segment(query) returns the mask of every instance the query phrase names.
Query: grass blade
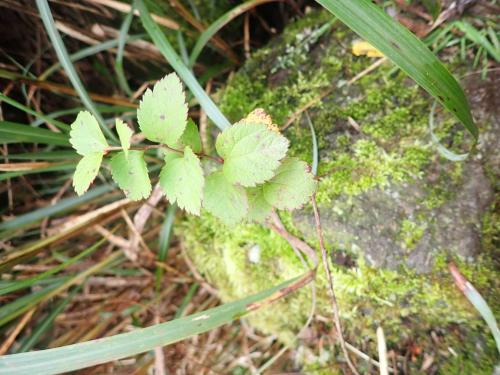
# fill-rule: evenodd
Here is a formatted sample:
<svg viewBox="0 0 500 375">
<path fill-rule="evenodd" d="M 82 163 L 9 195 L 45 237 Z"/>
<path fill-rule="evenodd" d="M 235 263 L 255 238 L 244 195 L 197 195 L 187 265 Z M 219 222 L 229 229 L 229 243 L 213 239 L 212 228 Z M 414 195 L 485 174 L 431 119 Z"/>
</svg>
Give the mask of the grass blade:
<svg viewBox="0 0 500 375">
<path fill-rule="evenodd" d="M 45 173 L 49 172 L 69 170 L 74 170 L 77 164 L 76 161 L 72 163 L 58 163 L 54 165 L 46 167 L 33 168 L 33 169 L 17 171 L 1 173 L 0 176 L 0 182 L 8 179 L 26 175 L 29 174 Z"/>
<path fill-rule="evenodd" d="M 403 26 L 394 20 L 379 7 L 368 0 L 316 0 L 349 27 L 379 50 L 419 84 L 456 116 L 476 140 L 478 136 L 478 130 L 472 118 L 468 102 L 462 89 L 455 79 L 438 59 L 419 39 Z"/>
<path fill-rule="evenodd" d="M 120 29 L 119 40 L 117 54 L 115 62 L 115 70 L 118 80 L 118 82 L 122 90 L 130 97 L 133 95 L 132 91 L 129 86 L 124 72 L 123 65 L 123 58 L 125 45 L 128 37 L 128 34 L 133 17 L 133 13 L 134 9 L 132 8 L 125 18 Z"/>
<path fill-rule="evenodd" d="M 439 153 L 445 158 L 451 161 L 455 161 L 457 162 L 466 160 L 469 155 L 469 153 L 458 154 L 448 149 L 443 145 L 441 143 L 435 132 L 434 116 L 435 112 L 436 102 L 434 102 L 429 116 L 429 129 L 431 137 L 432 142 L 436 147 Z"/>
<path fill-rule="evenodd" d="M 147 8 L 142 0 L 134 0 L 134 6 L 140 11 L 140 17 L 144 27 L 154 43 L 193 94 L 197 99 L 209 118 L 222 130 L 230 126 L 229 122 L 205 91 L 200 85 L 195 77 L 188 67 L 187 67 L 166 38 L 159 26 L 154 22 Z"/>
<path fill-rule="evenodd" d="M 80 286 L 77 286 L 70 292 L 68 296 L 58 303 L 52 311 L 41 319 L 40 322 L 26 338 L 22 343 L 20 347 L 16 352 L 25 352 L 33 348 L 39 341 L 46 332 L 52 327 L 53 323 L 56 318 L 64 309 L 73 298 L 80 289 Z"/>
<path fill-rule="evenodd" d="M 48 300 L 60 294 L 74 285 L 82 284 L 86 278 L 93 274 L 97 273 L 108 267 L 115 261 L 123 257 L 121 251 L 111 253 L 111 254 L 103 260 L 95 264 L 72 277 L 62 277 L 55 288 L 52 287 L 46 288 L 46 293 L 38 294 L 36 298 L 32 298 L 33 293 L 17 299 L 10 304 L 0 307 L 0 326 L 14 319 L 20 315 L 38 304 Z M 20 299 L 25 302 L 23 305 L 19 305 Z M 26 296 L 27 301 L 23 300 Z M 14 309 L 11 305 L 15 305 Z M 0 371 L 3 374 L 1 370 Z"/>
<path fill-rule="evenodd" d="M 496 318 L 488 304 L 472 284 L 464 277 L 453 263 L 449 263 L 449 269 L 457 286 L 464 295 L 480 314 L 487 324 L 495 340 L 499 354 L 500 354 L 500 330 L 496 321 Z"/>
<path fill-rule="evenodd" d="M 60 129 L 68 133 L 71 127 L 60 121 L 51 118 L 39 112 L 37 112 L 26 106 L 10 98 L 2 93 L 0 93 L 0 100 L 1 100 L 21 110 L 45 121 L 45 122 L 50 123 L 56 126 Z"/>
<path fill-rule="evenodd" d="M 177 319 L 183 316 L 186 308 L 194 296 L 197 291 L 199 287 L 199 284 L 195 283 L 191 285 L 189 289 L 178 308 L 177 309 L 175 314 L 174 319 Z"/>
<path fill-rule="evenodd" d="M 0 373 L 4 375 L 41 375 L 54 374 L 71 371 L 127 357 L 148 351 L 160 346 L 164 346 L 207 331 L 223 325 L 241 317 L 246 314 L 289 293 L 293 287 L 300 287 L 311 280 L 311 275 L 309 274 L 289 280 L 279 285 L 252 296 L 179 319 L 126 333 L 58 348 L 25 353 L 13 354 L 0 357 Z"/>
<path fill-rule="evenodd" d="M 172 236 L 172 230 L 176 212 L 177 210 L 177 204 L 170 204 L 167 209 L 165 217 L 160 233 L 159 239 L 158 262 L 164 262 L 167 256 Z M 164 271 L 162 267 L 157 266 L 155 274 L 155 288 L 158 293 L 161 287 L 161 282 Z"/>
<path fill-rule="evenodd" d="M 82 59 L 99 53 L 119 46 L 120 39 L 111 39 L 113 40 L 108 40 L 101 43 L 84 48 L 68 56 L 70 57 L 71 63 Z M 45 80 L 55 72 L 61 68 L 61 63 L 57 62 L 45 70 L 37 79 L 42 81 Z M 142 34 L 127 37 L 125 41 L 129 41 L 138 40 L 145 36 Z"/>
<path fill-rule="evenodd" d="M 500 50 L 497 48 L 483 35 L 474 27 L 469 23 L 465 21 L 456 21 L 452 24 L 459 29 L 464 33 L 466 38 L 477 44 L 481 46 L 494 58 L 496 62 L 500 62 Z"/>
<path fill-rule="evenodd" d="M 60 160 L 66 161 L 79 158 L 74 151 L 64 151 L 40 151 L 35 153 L 31 153 L 27 152 L 28 153 L 8 154 L 9 160 L 41 160 L 45 161 Z"/>
<path fill-rule="evenodd" d="M 22 289 L 29 287 L 33 285 L 39 281 L 44 279 L 55 274 L 60 271 L 72 265 L 81 259 L 91 254 L 103 244 L 107 240 L 103 238 L 90 247 L 64 262 L 44 272 L 40 273 L 35 276 L 29 278 L 25 278 L 16 282 L 3 287 L 0 286 L 0 296 Z"/>
<path fill-rule="evenodd" d="M 0 327 L 11 321 L 37 304 L 52 292 L 62 285 L 66 279 L 60 278 L 48 286 L 32 292 L 16 299 L 12 302 L 8 304 L 5 304 L 0 307 Z"/>
<path fill-rule="evenodd" d="M 48 35 L 52 43 L 58 57 L 67 75 L 78 94 L 84 105 L 98 120 L 105 134 L 112 140 L 116 142 L 118 141 L 116 137 L 110 129 L 105 126 L 104 120 L 95 106 L 83 85 L 72 63 L 61 37 L 55 26 L 54 20 L 48 4 L 47 0 L 36 0 L 36 3 L 39 10 L 40 16 L 43 22 Z"/>
<path fill-rule="evenodd" d="M 47 129 L 32 127 L 28 125 L 16 123 L 8 121 L 0 121 L 0 138 L 2 143 L 39 143 L 51 145 L 70 146 L 69 139 L 66 134 L 58 133 L 53 132 Z"/>
<path fill-rule="evenodd" d="M 73 197 L 60 200 L 57 204 L 41 208 L 30 212 L 26 214 L 17 216 L 15 219 L 4 221 L 0 224 L 0 231 L 8 231 L 21 229 L 40 221 L 51 216 L 63 213 L 101 196 L 106 193 L 114 189 L 114 187 L 109 185 L 104 185 L 91 190 L 79 197 Z M 4 233 L 0 232 L 0 239 Z"/>
<path fill-rule="evenodd" d="M 309 115 L 307 111 L 305 113 L 308 124 L 311 132 L 312 142 L 312 163 L 311 168 L 312 172 L 316 177 L 317 173 L 319 160 L 319 149 L 315 130 Z"/>
<path fill-rule="evenodd" d="M 202 50 L 214 35 L 221 29 L 235 18 L 249 10 L 257 6 L 262 4 L 282 0 L 251 0 L 246 2 L 235 7 L 229 11 L 224 14 L 215 21 L 201 34 L 197 40 L 195 45 L 192 50 L 189 60 L 189 67 L 193 67 Z"/>
</svg>

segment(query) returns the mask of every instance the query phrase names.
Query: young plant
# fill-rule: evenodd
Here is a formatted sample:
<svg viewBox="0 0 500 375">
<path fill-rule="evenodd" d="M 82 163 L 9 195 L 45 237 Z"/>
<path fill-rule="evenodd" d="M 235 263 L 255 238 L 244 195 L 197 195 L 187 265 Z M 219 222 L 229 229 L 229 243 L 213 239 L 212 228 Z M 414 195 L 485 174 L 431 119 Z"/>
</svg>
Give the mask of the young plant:
<svg viewBox="0 0 500 375">
<path fill-rule="evenodd" d="M 85 192 L 98 174 L 103 158 L 113 152 L 109 163 L 113 179 L 130 200 L 147 199 L 151 192 L 151 184 L 144 153 L 148 149 L 162 149 L 165 163 L 159 175 L 159 183 L 168 200 L 191 214 L 200 215 L 202 207 L 228 225 L 234 225 L 245 219 L 262 222 L 271 214 L 273 208 L 292 210 L 300 207 L 310 199 L 316 188 L 316 182 L 307 164 L 299 159 L 287 156 L 289 142 L 280 132 L 270 117 L 261 109 L 255 110 L 246 117 L 225 130 L 217 137 L 215 146 L 218 156 L 204 155 L 198 128 L 188 116 L 188 109 L 182 85 L 176 74 L 172 73 L 157 82 L 152 90 L 147 90 L 143 96 L 137 114 L 138 124 L 145 138 L 157 144 L 142 146 L 131 146 L 132 131 L 121 119 L 116 119 L 116 129 L 121 145 L 120 147 L 109 146 L 95 118 L 89 112 L 81 111 L 71 126 L 70 141 L 77 153 L 83 156 L 76 168 L 72 184 L 79 196 Z M 202 168 L 201 158 L 216 164 Z"/>
</svg>

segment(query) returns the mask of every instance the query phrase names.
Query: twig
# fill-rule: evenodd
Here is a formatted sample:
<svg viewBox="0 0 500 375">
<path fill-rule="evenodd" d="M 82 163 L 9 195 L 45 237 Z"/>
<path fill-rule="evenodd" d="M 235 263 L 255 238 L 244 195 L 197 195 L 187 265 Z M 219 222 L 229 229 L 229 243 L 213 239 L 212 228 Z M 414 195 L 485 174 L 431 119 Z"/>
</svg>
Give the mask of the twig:
<svg viewBox="0 0 500 375">
<path fill-rule="evenodd" d="M 199 128 L 200 136 L 202 144 L 202 150 L 206 150 L 205 151 L 209 150 L 208 135 L 208 117 L 205 111 L 201 108 L 200 110 L 199 121 Z M 212 88 L 212 83 L 213 81 L 211 77 L 207 82 L 205 89 L 205 93 L 209 96 L 211 94 Z"/>
<path fill-rule="evenodd" d="M 184 154 L 184 151 L 162 144 L 156 145 L 134 146 L 130 147 L 130 150 L 134 150 L 145 151 L 153 149 L 166 149 L 180 154 Z M 195 153 L 200 157 L 210 159 L 215 161 L 221 164 L 225 163 L 222 158 L 216 157 L 202 153 Z M 121 151 L 124 149 L 120 146 L 110 146 L 105 149 L 105 153 L 113 151 Z"/>
<path fill-rule="evenodd" d="M 133 223 L 136 231 L 131 231 L 129 241 L 131 250 L 133 250 L 138 248 L 141 238 L 137 233 L 142 234 L 146 223 L 153 211 L 153 210 L 159 202 L 163 196 L 163 191 L 158 183 L 154 188 L 152 194 L 148 199 L 137 211 L 134 216 Z"/>
<path fill-rule="evenodd" d="M 387 59 L 386 57 L 382 57 L 376 61 L 368 67 L 359 73 L 354 77 L 350 80 L 347 83 L 348 86 L 353 84 L 355 82 L 374 70 L 388 60 Z"/>
<path fill-rule="evenodd" d="M 308 244 L 296 237 L 291 234 L 285 229 L 276 213 L 274 211 L 271 215 L 273 222 L 268 224 L 268 227 L 274 231 L 288 242 L 294 248 L 298 249 L 305 254 L 308 259 L 313 263 L 315 268 L 318 264 L 318 259 L 316 253 Z"/>
<path fill-rule="evenodd" d="M 0 348 L 0 355 L 4 355 L 9 349 L 19 334 L 31 318 L 37 307 L 33 307 L 35 308 L 30 309 L 22 318 L 8 337 L 4 342 Z"/>
<path fill-rule="evenodd" d="M 388 366 L 387 353 L 387 349 L 384 332 L 382 328 L 382 327 L 379 326 L 376 331 L 377 335 L 378 352 L 379 356 L 380 370 L 380 375 L 389 375 Z"/>
<path fill-rule="evenodd" d="M 326 273 L 329 290 L 331 298 L 332 307 L 337 334 L 339 342 L 347 363 L 352 372 L 356 375 L 359 375 L 358 371 L 350 359 L 344 338 L 341 324 L 339 310 L 333 286 L 333 280 L 328 260 L 326 248 L 325 247 L 323 234 L 321 224 L 319 211 L 317 206 L 315 194 L 311 198 L 314 214 L 317 233 L 319 240 L 322 257 L 323 265 Z"/>
<path fill-rule="evenodd" d="M 130 4 L 126 4 L 126 3 L 114 0 L 86 0 L 91 3 L 103 5 L 116 10 L 123 13 L 129 13 L 132 8 Z M 180 25 L 175 21 L 171 19 L 161 16 L 155 14 L 151 14 L 154 21 L 163 26 L 171 29 L 176 30 L 180 29 Z M 134 10 L 134 15 L 138 17 L 139 13 L 137 10 Z"/>
<path fill-rule="evenodd" d="M 248 59 L 250 58 L 250 24 L 249 13 L 246 13 L 244 17 L 244 48 L 245 58 Z"/>
<path fill-rule="evenodd" d="M 165 357 L 162 346 L 161 346 L 154 348 L 154 354 L 155 358 L 154 363 L 155 375 L 165 375 L 167 374 L 166 370 Z M 161 323 L 160 314 L 158 310 L 155 313 L 155 324 L 157 324 Z"/>
<path fill-rule="evenodd" d="M 155 253 L 152 251 L 144 240 L 141 233 L 137 229 L 126 211 L 122 208 L 121 213 L 131 233 L 137 237 L 144 250 L 151 255 L 152 258 L 155 258 Z M 139 254 L 139 248 L 133 248 L 129 247 L 127 252 L 123 251 L 127 256 L 133 262 L 137 261 Z M 129 246 L 131 244 L 129 240 Z"/>
<path fill-rule="evenodd" d="M 217 290 L 204 280 L 204 278 L 200 275 L 191 261 L 187 255 L 185 249 L 181 245 L 181 253 L 183 257 L 186 264 L 193 275 L 193 278 L 206 290 L 213 295 L 218 298 L 220 298 L 219 292 Z"/>
<path fill-rule="evenodd" d="M 380 363 L 376 360 L 372 358 L 348 342 L 346 340 L 346 346 L 348 350 L 349 350 L 360 358 L 364 360 L 377 367 L 380 367 Z M 391 373 L 396 373 L 396 364 L 395 362 L 393 367 L 388 367 L 388 371 Z"/>
<path fill-rule="evenodd" d="M 306 269 L 310 271 L 317 269 L 318 263 L 316 252 L 306 243 L 289 233 L 284 226 L 278 214 L 274 210 L 271 215 L 271 217 L 273 224 L 269 224 L 270 228 L 286 240 L 287 240 L 299 259 Z M 308 318 L 296 336 L 296 337 L 300 337 L 303 333 L 310 325 L 313 320 L 316 308 L 316 286 L 314 282 L 311 285 L 311 309 Z M 282 348 L 279 352 L 258 369 L 259 374 L 261 373 L 270 366 L 283 354 L 291 347 L 291 342 Z M 302 255 L 300 251 L 305 254 L 308 259 L 313 263 L 313 268 L 310 267 Z"/>
</svg>

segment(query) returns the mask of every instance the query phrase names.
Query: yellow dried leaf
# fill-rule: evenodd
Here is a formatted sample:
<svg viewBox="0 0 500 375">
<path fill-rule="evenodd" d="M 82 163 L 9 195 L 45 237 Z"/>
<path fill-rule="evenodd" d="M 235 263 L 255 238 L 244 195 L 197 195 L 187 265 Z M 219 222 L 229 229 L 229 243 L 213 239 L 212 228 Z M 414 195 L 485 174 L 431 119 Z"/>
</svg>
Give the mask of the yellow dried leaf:
<svg viewBox="0 0 500 375">
<path fill-rule="evenodd" d="M 266 113 L 264 109 L 260 108 L 257 108 L 254 110 L 244 118 L 238 122 L 238 124 L 249 123 L 266 124 L 267 128 L 275 132 L 279 133 L 279 127 L 275 124 L 274 124 L 272 119 L 270 115 Z"/>
<path fill-rule="evenodd" d="M 358 40 L 353 42 L 352 47 L 352 51 L 353 55 L 358 56 L 379 57 L 384 57 L 384 55 L 378 50 L 369 43 L 366 41 L 360 40 Z"/>
</svg>

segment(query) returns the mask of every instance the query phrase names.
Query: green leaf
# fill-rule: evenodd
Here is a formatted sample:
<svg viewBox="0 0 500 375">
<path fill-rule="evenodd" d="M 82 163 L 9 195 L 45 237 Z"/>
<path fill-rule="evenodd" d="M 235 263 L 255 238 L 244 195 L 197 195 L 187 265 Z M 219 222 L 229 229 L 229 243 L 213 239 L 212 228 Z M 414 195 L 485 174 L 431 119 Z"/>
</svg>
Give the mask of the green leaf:
<svg viewBox="0 0 500 375">
<path fill-rule="evenodd" d="M 135 329 L 131 332 L 61 347 L 24 353 L 0 356 L 0 374 L 5 375 L 44 375 L 65 373 L 111 361 L 129 357 L 140 353 L 150 351 L 157 347 L 168 345 L 221 326 L 249 313 L 258 306 L 266 306 L 278 295 L 289 292 L 294 284 L 301 282 L 304 276 L 300 276 L 286 281 L 254 295 L 194 314 L 149 327 Z"/>
<path fill-rule="evenodd" d="M 102 162 L 103 154 L 98 152 L 93 153 L 85 155 L 78 163 L 73 177 L 73 186 L 78 196 L 80 196 L 87 191 L 90 185 L 98 174 L 101 163 Z"/>
<path fill-rule="evenodd" d="M 116 126 L 116 130 L 118 134 L 120 142 L 126 157 L 128 157 L 128 151 L 130 148 L 130 140 L 133 134 L 133 132 L 122 120 L 118 119 L 116 119 L 115 126 Z"/>
<path fill-rule="evenodd" d="M 309 200 L 316 188 L 316 182 L 306 163 L 296 158 L 286 158 L 277 170 L 275 176 L 263 186 L 263 193 L 267 202 L 278 209 L 285 209 L 292 210 L 300 207 Z"/>
<path fill-rule="evenodd" d="M 269 129 L 266 125 L 262 124 L 241 123 L 234 125 L 220 134 L 216 142 L 216 148 L 218 153 L 224 160 L 223 171 L 226 177 L 230 182 L 240 184 L 247 187 L 251 187 L 264 182 L 272 178 L 276 169 L 280 165 L 279 161 L 286 155 L 289 143 L 287 139 L 277 132 Z"/>
<path fill-rule="evenodd" d="M 187 124 L 186 128 L 180 140 L 183 145 L 191 148 L 194 153 L 202 153 L 202 144 L 201 139 L 198 128 L 191 118 L 189 118 Z"/>
<path fill-rule="evenodd" d="M 259 187 L 251 188 L 247 189 L 247 192 L 249 208 L 247 219 L 262 223 L 270 214 L 272 209 L 272 205 L 268 203 L 264 196 L 263 186 L 257 186 Z"/>
<path fill-rule="evenodd" d="M 139 125 L 146 138 L 152 141 L 162 143 L 174 147 L 183 133 L 186 126 L 187 115 L 188 109 L 182 85 L 178 77 L 175 73 L 171 73 L 156 83 L 152 92 L 149 88 L 143 96 L 137 114 Z"/>
<path fill-rule="evenodd" d="M 369 0 L 316 0 L 323 6 L 359 35 L 370 43 L 398 66 L 421 86 L 438 100 L 459 119 L 468 131 L 477 139 L 478 135 L 478 130 L 472 118 L 467 99 L 462 89 L 455 79 L 438 59 L 420 40 L 407 29 L 389 16 L 378 6 L 374 4 Z"/>
<path fill-rule="evenodd" d="M 234 225 L 241 221 L 247 213 L 248 209 L 248 203 L 246 193 L 242 187 L 233 185 L 232 183 L 228 181 L 223 172 L 215 172 L 208 176 L 205 184 L 203 206 L 208 211 L 218 218 L 227 225 Z"/>
<path fill-rule="evenodd" d="M 71 124 L 70 139 L 70 143 L 77 152 L 79 154 L 83 156 L 94 153 L 104 153 L 104 152 L 108 146 L 108 144 L 94 116 L 89 111 L 80 111 L 75 121 Z"/>
<path fill-rule="evenodd" d="M 131 150 L 128 154 L 128 159 L 124 152 L 118 152 L 111 160 L 111 170 L 113 179 L 124 192 L 127 197 L 132 200 L 138 200 L 149 197 L 151 190 L 151 185 L 148 174 L 147 166 L 143 156 L 143 151 Z"/>
<path fill-rule="evenodd" d="M 167 197 L 172 203 L 177 202 L 178 206 L 188 212 L 196 215 L 200 214 L 204 182 L 203 171 L 201 167 L 200 161 L 188 145 L 184 150 L 184 156 L 173 157 L 169 157 L 160 174 L 160 184 Z"/>
<path fill-rule="evenodd" d="M 182 59 L 177 53 L 168 40 L 160 27 L 152 18 L 143 0 L 134 0 L 134 7 L 139 10 L 141 20 L 143 25 L 153 42 L 172 67 L 191 91 L 198 101 L 210 119 L 222 130 L 230 126 L 229 122 L 202 87 L 197 80 L 190 69 L 184 64 Z"/>
</svg>

